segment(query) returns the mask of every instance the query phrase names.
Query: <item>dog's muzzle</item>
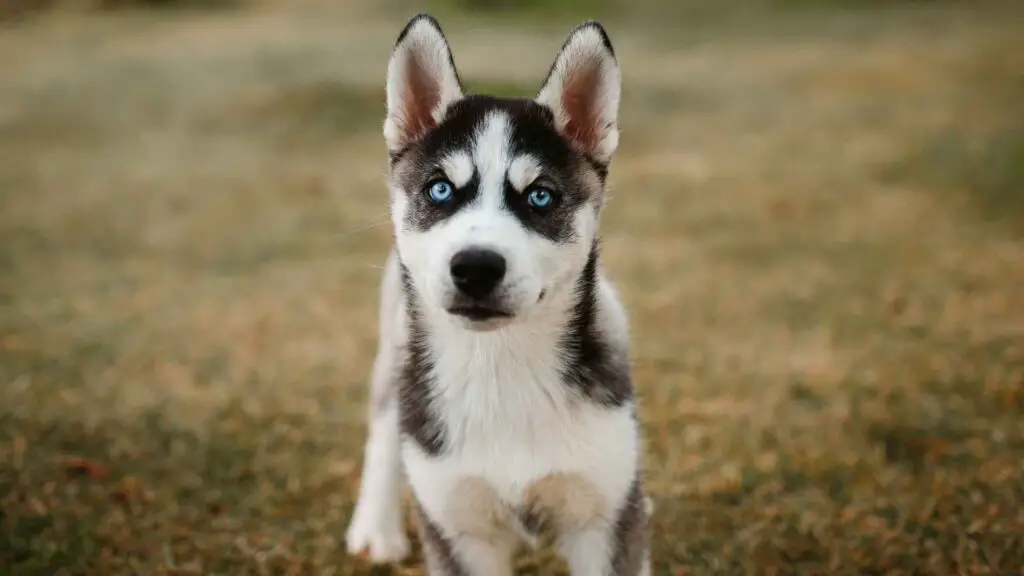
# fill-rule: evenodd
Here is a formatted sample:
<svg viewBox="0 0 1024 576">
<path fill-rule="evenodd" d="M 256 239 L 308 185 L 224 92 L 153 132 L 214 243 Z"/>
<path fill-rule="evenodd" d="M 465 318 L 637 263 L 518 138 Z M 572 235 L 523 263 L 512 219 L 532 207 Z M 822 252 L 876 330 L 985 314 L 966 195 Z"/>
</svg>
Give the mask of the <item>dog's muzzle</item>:
<svg viewBox="0 0 1024 576">
<path fill-rule="evenodd" d="M 454 300 L 448 309 L 450 313 L 476 321 L 484 321 L 501 317 L 512 317 L 511 313 L 496 302 L 495 293 L 505 276 L 506 270 L 506 260 L 502 255 L 493 250 L 482 248 L 469 248 L 457 252 L 450 261 L 450 273 L 453 284 L 458 292 Z"/>
</svg>

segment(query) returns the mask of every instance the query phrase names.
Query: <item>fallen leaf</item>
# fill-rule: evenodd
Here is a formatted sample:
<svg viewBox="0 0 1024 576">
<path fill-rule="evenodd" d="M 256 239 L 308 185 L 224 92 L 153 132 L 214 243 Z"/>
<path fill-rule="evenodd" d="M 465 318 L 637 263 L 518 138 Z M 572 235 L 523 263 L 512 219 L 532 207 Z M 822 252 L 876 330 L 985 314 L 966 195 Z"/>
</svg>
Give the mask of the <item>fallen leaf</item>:
<svg viewBox="0 0 1024 576">
<path fill-rule="evenodd" d="M 98 463 L 85 459 L 78 458 L 69 461 L 66 467 L 66 471 L 71 475 L 82 476 L 87 476 L 92 479 L 99 480 L 105 479 L 108 475 L 107 469 Z"/>
</svg>

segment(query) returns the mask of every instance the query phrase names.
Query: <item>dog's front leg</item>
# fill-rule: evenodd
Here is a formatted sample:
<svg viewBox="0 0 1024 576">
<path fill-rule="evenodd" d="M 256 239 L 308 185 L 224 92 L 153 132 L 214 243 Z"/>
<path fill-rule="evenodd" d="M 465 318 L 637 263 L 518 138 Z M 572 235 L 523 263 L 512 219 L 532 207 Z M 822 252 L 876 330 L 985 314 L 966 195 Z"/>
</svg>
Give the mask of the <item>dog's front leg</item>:
<svg viewBox="0 0 1024 576">
<path fill-rule="evenodd" d="M 582 529 L 565 535 L 560 539 L 559 550 L 568 563 L 572 576 L 650 576 L 648 553 L 640 544 L 620 541 L 616 536 L 614 527 L 605 526 Z"/>
<path fill-rule="evenodd" d="M 508 534 L 495 533 L 470 535 L 465 534 L 447 535 L 440 526 L 428 517 L 420 507 L 420 532 L 428 574 L 432 576 L 512 576 L 512 556 L 516 541 Z"/>
<path fill-rule="evenodd" d="M 349 553 L 356 554 L 368 548 L 370 559 L 375 562 L 392 562 L 401 560 L 408 554 L 409 546 L 403 525 L 401 493 L 403 486 L 400 456 L 400 440 L 397 402 L 392 400 L 391 405 L 374 411 L 371 419 L 369 436 L 365 447 L 361 486 L 358 501 L 346 535 L 346 542 Z"/>
<path fill-rule="evenodd" d="M 572 576 L 649 576 L 651 571 L 649 545 L 646 529 L 648 511 L 639 487 L 634 485 L 621 509 L 617 512 L 615 522 L 594 522 L 559 535 L 559 550 L 568 563 Z"/>
<path fill-rule="evenodd" d="M 370 559 L 375 562 L 393 562 L 401 560 L 408 554 L 409 546 L 403 523 L 401 494 L 404 486 L 401 459 L 401 446 L 399 422 L 399 405 L 396 380 L 401 362 L 402 333 L 400 329 L 403 318 L 396 256 L 392 253 L 387 262 L 383 279 L 378 350 L 373 366 L 370 386 L 369 433 L 365 446 L 360 491 L 357 504 L 346 534 L 346 542 L 349 553 L 356 554 L 368 548 Z"/>
</svg>

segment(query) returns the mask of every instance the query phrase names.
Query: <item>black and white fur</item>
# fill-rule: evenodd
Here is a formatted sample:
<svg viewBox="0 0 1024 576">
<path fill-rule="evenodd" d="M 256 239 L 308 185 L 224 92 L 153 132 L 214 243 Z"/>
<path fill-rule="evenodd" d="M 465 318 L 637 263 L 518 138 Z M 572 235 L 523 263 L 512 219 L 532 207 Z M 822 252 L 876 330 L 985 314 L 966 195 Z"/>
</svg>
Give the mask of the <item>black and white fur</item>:
<svg viewBox="0 0 1024 576">
<path fill-rule="evenodd" d="M 646 508 L 640 481 L 640 444 L 629 365 L 627 316 L 616 293 L 600 270 L 597 231 L 608 165 L 618 142 L 619 68 L 608 36 L 597 22 L 582 23 L 567 39 L 535 99 L 509 99 L 464 94 L 446 38 L 434 18 L 423 14 L 411 20 L 399 36 L 388 66 L 385 135 L 390 157 L 389 190 L 396 245 L 387 262 L 383 277 L 379 348 L 372 375 L 372 402 L 360 497 L 345 539 L 351 554 L 367 550 L 374 561 L 398 561 L 409 553 L 401 513 L 401 492 L 406 478 L 411 488 L 430 574 L 457 576 L 510 576 L 512 555 L 520 542 L 534 543 L 541 529 L 551 529 L 574 576 L 645 576 L 650 574 Z"/>
</svg>

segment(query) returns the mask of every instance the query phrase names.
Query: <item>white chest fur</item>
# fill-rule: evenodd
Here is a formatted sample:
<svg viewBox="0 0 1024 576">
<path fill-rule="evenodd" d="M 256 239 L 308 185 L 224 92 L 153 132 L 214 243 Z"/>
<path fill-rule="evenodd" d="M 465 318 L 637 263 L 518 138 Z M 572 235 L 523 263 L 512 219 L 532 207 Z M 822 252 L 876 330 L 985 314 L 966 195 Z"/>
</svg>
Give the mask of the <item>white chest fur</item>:
<svg viewBox="0 0 1024 576">
<path fill-rule="evenodd" d="M 546 334 L 540 327 L 524 326 L 520 329 L 469 335 L 459 330 L 432 332 L 435 386 L 431 409 L 443 421 L 447 448 L 441 456 L 428 456 L 412 439 L 403 443 L 403 459 L 412 489 L 425 512 L 449 531 L 468 536 L 491 538 L 508 529 L 525 535 L 520 523 L 521 511 L 541 508 L 549 521 L 564 530 L 597 522 L 611 522 L 636 475 L 638 441 L 632 403 L 610 409 L 582 398 L 563 382 L 556 333 Z"/>
</svg>

